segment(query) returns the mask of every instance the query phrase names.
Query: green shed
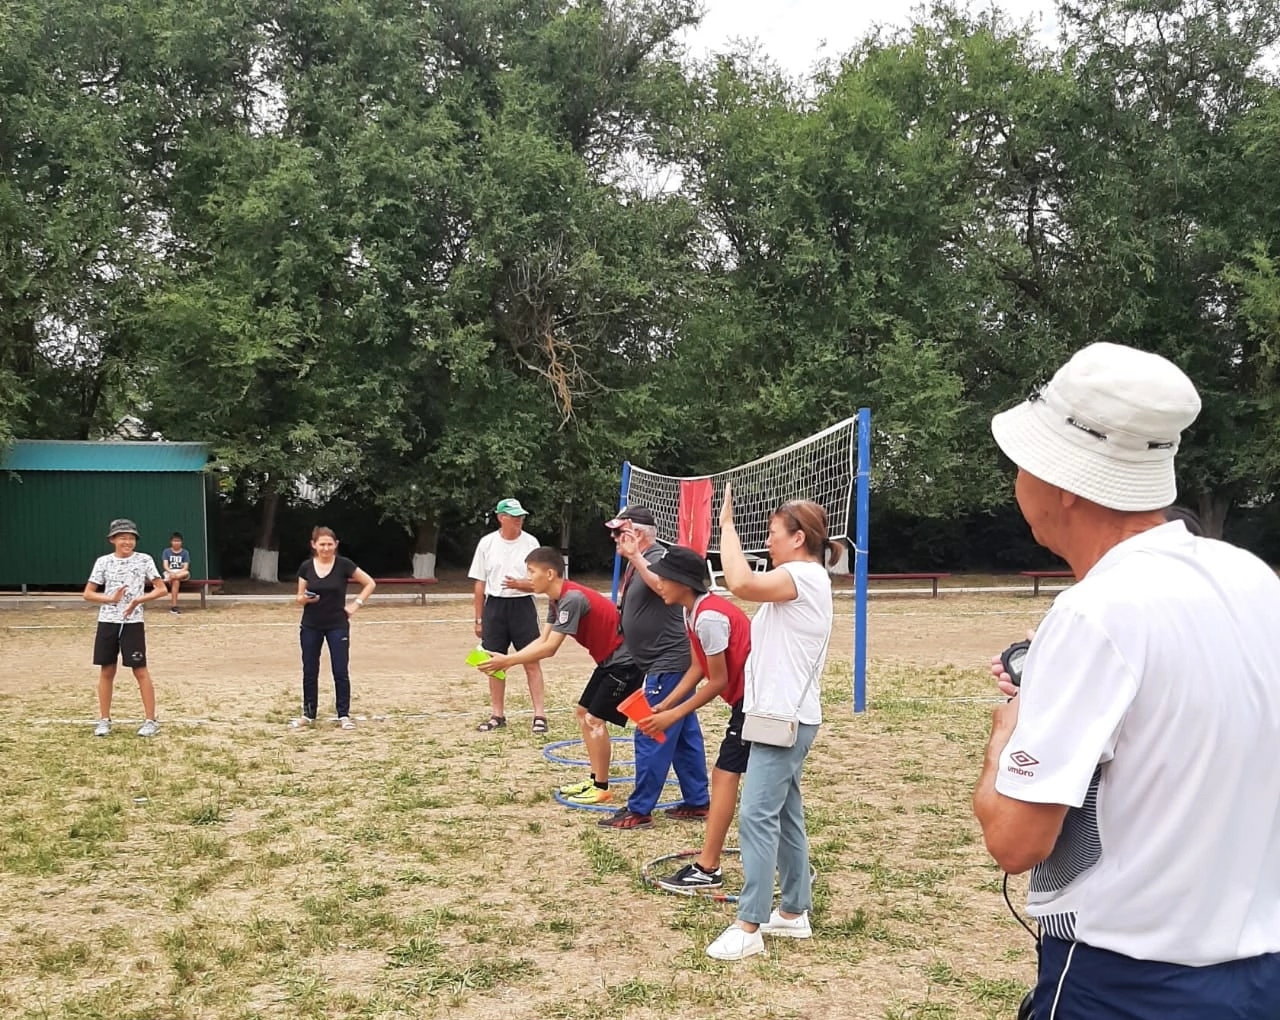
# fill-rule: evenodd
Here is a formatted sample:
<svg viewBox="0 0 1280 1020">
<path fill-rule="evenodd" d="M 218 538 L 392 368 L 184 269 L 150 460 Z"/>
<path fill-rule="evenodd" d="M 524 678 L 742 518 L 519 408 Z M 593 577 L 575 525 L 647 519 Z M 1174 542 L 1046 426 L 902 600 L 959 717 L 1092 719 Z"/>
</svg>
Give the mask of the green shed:
<svg viewBox="0 0 1280 1020">
<path fill-rule="evenodd" d="M 0 455 L 0 587 L 84 585 L 95 558 L 112 550 L 105 536 L 110 520 L 124 516 L 135 521 L 140 529 L 138 549 L 158 560 L 173 531 L 181 532 L 191 556 L 191 577 L 210 578 L 205 468 L 209 458 L 207 446 L 196 443 L 132 441 L 16 441 Z"/>
</svg>

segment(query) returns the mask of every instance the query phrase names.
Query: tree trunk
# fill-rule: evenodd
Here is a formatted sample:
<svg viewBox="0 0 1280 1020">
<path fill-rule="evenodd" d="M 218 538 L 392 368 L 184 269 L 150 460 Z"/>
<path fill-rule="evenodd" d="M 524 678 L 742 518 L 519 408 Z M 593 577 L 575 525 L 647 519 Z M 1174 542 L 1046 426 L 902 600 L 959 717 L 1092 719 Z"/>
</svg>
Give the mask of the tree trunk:
<svg viewBox="0 0 1280 1020">
<path fill-rule="evenodd" d="M 279 498 L 277 481 L 268 476 L 261 489 L 261 515 L 255 538 L 251 569 L 251 580 L 275 583 L 279 581 L 278 559 L 279 555 L 276 531 L 276 521 Z"/>
<path fill-rule="evenodd" d="M 426 515 L 416 523 L 416 535 L 412 566 L 412 576 L 416 578 L 435 578 L 435 574 L 439 531 L 439 519 L 437 514 L 433 512 Z"/>
<path fill-rule="evenodd" d="M 1219 493 L 1209 492 L 1201 492 L 1199 500 L 1199 515 L 1205 536 L 1210 538 L 1221 539 L 1225 523 L 1232 501 L 1230 496 Z"/>
<path fill-rule="evenodd" d="M 563 561 L 563 578 L 569 578 L 569 546 L 571 533 L 572 515 L 572 504 L 566 501 L 562 504 L 560 518 L 560 540 L 559 545 Z"/>
</svg>

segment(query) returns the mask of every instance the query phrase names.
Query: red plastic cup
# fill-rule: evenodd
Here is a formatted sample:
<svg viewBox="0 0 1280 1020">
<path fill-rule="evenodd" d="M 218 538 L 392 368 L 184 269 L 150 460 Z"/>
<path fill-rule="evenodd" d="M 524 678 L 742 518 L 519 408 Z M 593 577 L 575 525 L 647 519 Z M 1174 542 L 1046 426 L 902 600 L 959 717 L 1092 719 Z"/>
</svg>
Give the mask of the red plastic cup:
<svg viewBox="0 0 1280 1020">
<path fill-rule="evenodd" d="M 643 687 L 629 695 L 618 704 L 618 709 L 628 718 L 637 724 L 647 718 L 651 717 L 654 713 L 645 696 Z M 665 742 L 665 733 L 659 732 L 653 738 L 660 743 Z"/>
</svg>

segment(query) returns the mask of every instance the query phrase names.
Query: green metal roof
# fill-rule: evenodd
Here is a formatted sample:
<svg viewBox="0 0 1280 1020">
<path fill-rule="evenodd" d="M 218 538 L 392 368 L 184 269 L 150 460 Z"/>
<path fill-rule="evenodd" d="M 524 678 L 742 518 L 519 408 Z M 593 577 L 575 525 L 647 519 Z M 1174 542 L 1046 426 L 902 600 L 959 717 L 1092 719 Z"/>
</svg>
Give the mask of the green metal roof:
<svg viewBox="0 0 1280 1020">
<path fill-rule="evenodd" d="M 141 441 L 86 441 L 22 440 L 14 443 L 0 455 L 0 471 L 101 472 L 199 472 L 204 470 L 209 458 L 208 448 L 204 444 L 196 443 Z"/>
</svg>

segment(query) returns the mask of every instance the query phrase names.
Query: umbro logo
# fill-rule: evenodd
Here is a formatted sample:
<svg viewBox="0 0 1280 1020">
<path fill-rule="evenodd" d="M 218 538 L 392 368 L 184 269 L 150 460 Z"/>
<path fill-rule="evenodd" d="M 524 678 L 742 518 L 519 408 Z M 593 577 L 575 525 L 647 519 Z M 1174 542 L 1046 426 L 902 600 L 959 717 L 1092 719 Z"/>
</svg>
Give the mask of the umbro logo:
<svg viewBox="0 0 1280 1020">
<path fill-rule="evenodd" d="M 1024 751 L 1017 751 L 1010 756 L 1010 760 L 1015 764 L 1024 769 L 1039 764 L 1038 760 L 1028 753 Z"/>
</svg>

